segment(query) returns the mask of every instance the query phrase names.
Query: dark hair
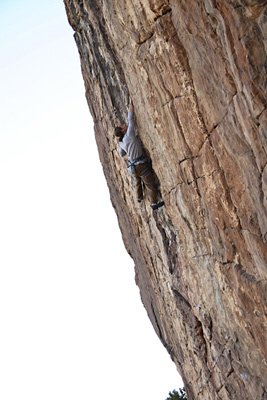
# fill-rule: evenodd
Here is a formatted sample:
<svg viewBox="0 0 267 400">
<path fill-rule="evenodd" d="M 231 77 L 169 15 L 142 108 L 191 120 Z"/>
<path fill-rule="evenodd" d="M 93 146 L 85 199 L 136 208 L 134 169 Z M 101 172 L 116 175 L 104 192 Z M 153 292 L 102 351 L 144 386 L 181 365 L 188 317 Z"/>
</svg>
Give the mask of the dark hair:
<svg viewBox="0 0 267 400">
<path fill-rule="evenodd" d="M 114 135 L 117 137 L 121 137 L 122 135 L 121 127 L 117 126 L 118 127 L 115 127 L 114 131 Z"/>
</svg>

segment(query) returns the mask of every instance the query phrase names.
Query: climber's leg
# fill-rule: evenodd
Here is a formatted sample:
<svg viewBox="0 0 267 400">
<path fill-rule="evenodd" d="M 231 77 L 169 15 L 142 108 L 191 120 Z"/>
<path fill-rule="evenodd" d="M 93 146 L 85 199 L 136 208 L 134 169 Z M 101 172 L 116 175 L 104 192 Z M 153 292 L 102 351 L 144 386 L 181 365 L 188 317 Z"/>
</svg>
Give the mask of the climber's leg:
<svg viewBox="0 0 267 400">
<path fill-rule="evenodd" d="M 150 161 L 145 163 L 139 164 L 135 166 L 135 174 L 137 181 L 137 190 L 143 195 L 142 183 L 143 183 L 147 191 L 148 196 L 151 204 L 152 209 L 155 210 L 163 206 L 164 202 L 160 199 L 161 197 L 156 176 L 153 170 Z"/>
<path fill-rule="evenodd" d="M 151 204 L 157 203 L 159 198 L 159 192 L 157 184 L 155 175 L 152 169 L 150 172 L 145 175 L 142 175 L 141 177 L 144 184 L 147 190 L 147 193 Z"/>
<path fill-rule="evenodd" d="M 137 197 L 138 202 L 141 202 L 143 199 L 143 193 L 142 180 L 139 174 L 139 169 L 137 167 L 139 166 L 135 166 L 135 175 L 134 173 L 135 179 L 135 186 Z"/>
<path fill-rule="evenodd" d="M 136 170 L 141 179 L 144 184 L 147 191 L 148 196 L 151 203 L 156 203 L 159 196 L 159 194 L 157 182 L 155 174 L 151 166 L 151 162 L 146 162 L 136 166 Z"/>
</svg>

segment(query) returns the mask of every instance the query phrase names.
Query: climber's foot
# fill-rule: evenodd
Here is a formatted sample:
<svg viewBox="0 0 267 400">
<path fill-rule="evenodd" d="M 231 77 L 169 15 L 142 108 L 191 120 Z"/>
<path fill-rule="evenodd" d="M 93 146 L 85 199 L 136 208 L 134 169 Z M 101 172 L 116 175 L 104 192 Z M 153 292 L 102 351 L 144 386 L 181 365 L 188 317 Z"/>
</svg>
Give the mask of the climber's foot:
<svg viewBox="0 0 267 400">
<path fill-rule="evenodd" d="M 164 206 L 164 201 L 160 201 L 156 203 L 152 203 L 151 206 L 151 208 L 154 210 L 156 210 L 161 207 Z"/>
</svg>

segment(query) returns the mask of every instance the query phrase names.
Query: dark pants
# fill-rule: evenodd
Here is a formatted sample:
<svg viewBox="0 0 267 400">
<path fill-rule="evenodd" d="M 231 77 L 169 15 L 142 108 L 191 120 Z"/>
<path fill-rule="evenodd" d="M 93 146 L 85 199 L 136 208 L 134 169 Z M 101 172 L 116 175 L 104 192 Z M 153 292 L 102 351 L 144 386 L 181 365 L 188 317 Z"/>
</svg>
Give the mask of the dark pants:
<svg viewBox="0 0 267 400">
<path fill-rule="evenodd" d="M 143 198 L 143 185 L 144 185 L 147 191 L 148 196 L 151 203 L 156 203 L 159 199 L 159 192 L 158 188 L 157 179 L 153 170 L 150 162 L 146 162 L 144 163 L 135 165 L 135 172 L 134 174 L 136 182 L 136 188 L 138 201 L 141 201 Z"/>
</svg>

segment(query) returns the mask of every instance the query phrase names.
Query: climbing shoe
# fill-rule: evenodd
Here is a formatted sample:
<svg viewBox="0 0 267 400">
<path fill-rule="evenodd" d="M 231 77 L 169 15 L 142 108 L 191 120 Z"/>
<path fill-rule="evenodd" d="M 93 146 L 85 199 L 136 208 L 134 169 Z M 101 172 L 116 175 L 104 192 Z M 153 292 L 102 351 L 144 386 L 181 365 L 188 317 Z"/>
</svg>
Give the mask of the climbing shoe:
<svg viewBox="0 0 267 400">
<path fill-rule="evenodd" d="M 161 207 L 164 206 L 164 201 L 161 201 L 157 203 L 153 203 L 151 204 L 151 208 L 154 210 L 156 210 Z"/>
</svg>

